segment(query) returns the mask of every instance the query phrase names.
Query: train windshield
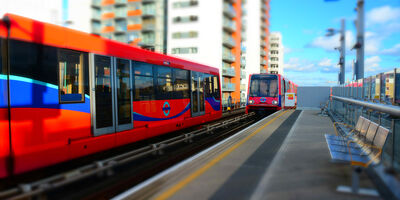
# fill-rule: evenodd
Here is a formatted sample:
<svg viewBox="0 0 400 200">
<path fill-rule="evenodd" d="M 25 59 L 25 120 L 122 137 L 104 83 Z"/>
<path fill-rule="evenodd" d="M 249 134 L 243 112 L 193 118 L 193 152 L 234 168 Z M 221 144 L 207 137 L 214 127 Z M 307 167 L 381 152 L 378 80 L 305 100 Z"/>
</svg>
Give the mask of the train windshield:
<svg viewBox="0 0 400 200">
<path fill-rule="evenodd" d="M 278 85 L 277 76 L 275 75 L 253 75 L 251 79 L 250 92 L 250 97 L 277 97 L 278 95 Z"/>
</svg>

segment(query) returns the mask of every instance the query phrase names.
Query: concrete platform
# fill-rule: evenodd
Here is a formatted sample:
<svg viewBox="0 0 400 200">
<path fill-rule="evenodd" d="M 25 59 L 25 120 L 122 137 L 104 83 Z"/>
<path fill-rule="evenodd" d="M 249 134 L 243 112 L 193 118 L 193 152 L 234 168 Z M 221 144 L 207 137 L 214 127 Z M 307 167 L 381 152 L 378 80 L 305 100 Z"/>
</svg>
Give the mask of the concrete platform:
<svg viewBox="0 0 400 200">
<path fill-rule="evenodd" d="M 327 117 L 318 116 L 319 111 L 313 110 L 288 110 L 279 112 L 262 120 L 232 137 L 164 172 L 136 187 L 116 197 L 115 199 L 220 199 L 376 199 L 337 193 L 335 186 L 351 184 L 351 168 L 347 165 L 331 163 L 328 150 L 324 138 L 324 133 L 334 133 L 331 120 Z M 364 176 L 360 184 L 364 187 L 372 187 L 371 183 Z"/>
</svg>

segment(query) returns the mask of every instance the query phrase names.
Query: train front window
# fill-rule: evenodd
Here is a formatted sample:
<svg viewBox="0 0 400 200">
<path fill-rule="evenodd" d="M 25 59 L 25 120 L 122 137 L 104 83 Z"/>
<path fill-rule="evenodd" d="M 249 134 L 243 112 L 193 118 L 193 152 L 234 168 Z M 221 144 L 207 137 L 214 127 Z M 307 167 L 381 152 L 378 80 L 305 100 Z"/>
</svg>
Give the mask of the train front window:
<svg viewBox="0 0 400 200">
<path fill-rule="evenodd" d="M 251 81 L 250 90 L 250 96 L 253 97 L 277 97 L 278 95 L 278 87 L 277 76 L 273 75 L 266 75 L 268 76 L 262 75 L 264 76 L 253 76 Z"/>
<path fill-rule="evenodd" d="M 83 58 L 83 54 L 78 52 L 66 50 L 59 50 L 59 71 L 60 77 L 59 81 L 60 97 L 60 103 L 75 102 L 84 102 L 84 83 Z"/>
</svg>

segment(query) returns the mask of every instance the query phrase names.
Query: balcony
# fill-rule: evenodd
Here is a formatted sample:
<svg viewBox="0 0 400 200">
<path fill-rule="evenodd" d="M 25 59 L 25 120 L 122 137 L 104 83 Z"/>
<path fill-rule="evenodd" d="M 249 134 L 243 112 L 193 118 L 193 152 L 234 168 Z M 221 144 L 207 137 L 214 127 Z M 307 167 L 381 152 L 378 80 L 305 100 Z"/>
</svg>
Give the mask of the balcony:
<svg viewBox="0 0 400 200">
<path fill-rule="evenodd" d="M 225 30 L 231 33 L 235 31 L 236 31 L 236 23 L 234 21 L 224 18 L 223 22 L 223 26 L 224 30 Z"/>
<path fill-rule="evenodd" d="M 263 58 L 260 62 L 260 64 L 265 66 L 266 65 L 267 65 L 266 59 L 265 61 Z"/>
<path fill-rule="evenodd" d="M 223 38 L 223 44 L 228 47 L 231 48 L 235 47 L 236 44 L 234 39 L 230 36 L 226 35 L 224 35 Z"/>
<path fill-rule="evenodd" d="M 223 10 L 224 14 L 229 17 L 232 18 L 236 17 L 237 16 L 236 12 L 231 4 L 225 3 L 224 2 Z"/>
<path fill-rule="evenodd" d="M 231 63 L 235 62 L 236 59 L 235 59 L 234 55 L 230 52 L 223 52 L 223 54 L 222 59 L 227 62 Z"/>
<path fill-rule="evenodd" d="M 267 45 L 266 41 L 261 41 L 261 45 L 262 47 L 266 47 Z"/>
<path fill-rule="evenodd" d="M 235 77 L 236 73 L 235 74 L 235 69 L 233 68 L 222 68 L 222 75 L 228 77 Z"/>
<path fill-rule="evenodd" d="M 247 52 L 247 48 L 245 46 L 241 46 L 241 53 L 244 54 Z"/>
<path fill-rule="evenodd" d="M 120 5 L 125 5 L 127 2 L 127 0 L 115 0 L 115 5 L 119 6 Z"/>
<path fill-rule="evenodd" d="M 115 19 L 125 19 L 127 16 L 127 11 L 125 10 L 121 10 L 123 11 L 117 11 L 115 14 Z"/>
<path fill-rule="evenodd" d="M 101 8 L 101 1 L 103 0 L 92 0 L 92 7 L 99 8 Z"/>
<path fill-rule="evenodd" d="M 155 24 L 151 23 L 147 23 L 147 24 L 145 23 L 143 24 L 142 25 L 142 32 L 150 32 L 155 31 Z"/>
<path fill-rule="evenodd" d="M 142 3 L 153 3 L 157 0 L 142 0 Z"/>
<path fill-rule="evenodd" d="M 93 11 L 92 14 L 92 20 L 95 21 L 101 21 L 101 13 L 99 12 Z"/>
<path fill-rule="evenodd" d="M 241 77 L 240 75 L 241 79 L 246 79 L 247 78 L 246 73 L 246 71 L 242 69 L 241 70 Z"/>
<path fill-rule="evenodd" d="M 143 40 L 139 42 L 139 45 L 143 47 L 145 47 L 154 46 L 155 44 L 155 39 L 143 39 Z"/>
<path fill-rule="evenodd" d="M 247 89 L 246 84 L 241 84 L 240 87 L 240 91 L 242 91 L 246 92 Z"/>
<path fill-rule="evenodd" d="M 267 11 L 267 7 L 265 3 L 262 4 L 262 9 L 263 11 Z"/>
<path fill-rule="evenodd" d="M 261 36 L 261 38 L 266 38 L 266 34 L 265 31 L 262 31 Z"/>
<path fill-rule="evenodd" d="M 240 62 L 241 66 L 246 66 L 246 62 L 245 58 L 241 57 Z"/>
<path fill-rule="evenodd" d="M 148 18 L 155 17 L 156 15 L 156 10 L 154 9 L 143 9 L 142 12 L 142 17 L 144 18 Z"/>
<path fill-rule="evenodd" d="M 260 50 L 260 55 L 262 56 L 266 56 L 267 55 L 265 50 Z"/>
<path fill-rule="evenodd" d="M 223 82 L 222 85 L 222 91 L 227 92 L 234 92 L 235 90 L 235 84 L 233 83 L 227 83 Z"/>
<path fill-rule="evenodd" d="M 127 25 L 126 24 L 124 25 L 116 25 L 115 29 L 115 33 L 120 34 L 124 34 L 127 30 Z"/>
<path fill-rule="evenodd" d="M 266 13 L 264 11 L 261 16 L 263 20 L 264 18 L 264 20 L 267 19 L 268 19 L 268 17 Z"/>
</svg>

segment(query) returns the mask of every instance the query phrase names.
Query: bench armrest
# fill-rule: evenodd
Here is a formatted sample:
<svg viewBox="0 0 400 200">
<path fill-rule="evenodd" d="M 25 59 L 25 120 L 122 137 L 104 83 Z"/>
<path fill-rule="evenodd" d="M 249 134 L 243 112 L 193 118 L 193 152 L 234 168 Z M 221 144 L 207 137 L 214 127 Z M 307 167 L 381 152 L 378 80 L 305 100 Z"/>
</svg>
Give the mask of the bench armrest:
<svg viewBox="0 0 400 200">
<path fill-rule="evenodd" d="M 361 146 L 365 147 L 368 147 L 372 149 L 376 149 L 379 151 L 366 163 L 359 162 L 357 161 L 353 161 L 351 151 L 350 144 L 352 143 L 356 143 L 355 141 L 351 140 L 350 139 L 347 143 L 347 147 L 349 152 L 351 163 L 351 165 L 356 165 L 360 166 L 367 167 L 373 162 L 379 158 L 382 153 L 382 149 L 374 145 L 366 144 L 365 143 Z"/>
</svg>

